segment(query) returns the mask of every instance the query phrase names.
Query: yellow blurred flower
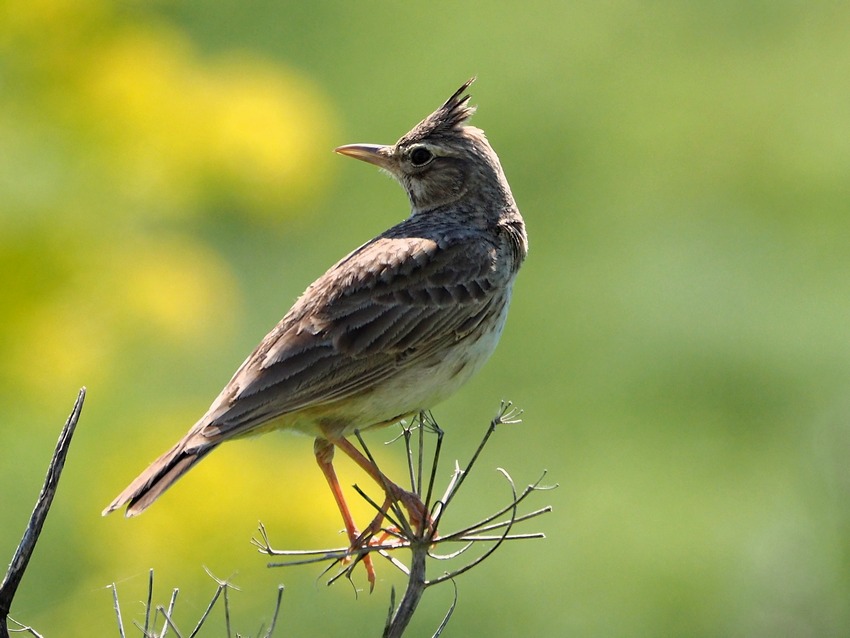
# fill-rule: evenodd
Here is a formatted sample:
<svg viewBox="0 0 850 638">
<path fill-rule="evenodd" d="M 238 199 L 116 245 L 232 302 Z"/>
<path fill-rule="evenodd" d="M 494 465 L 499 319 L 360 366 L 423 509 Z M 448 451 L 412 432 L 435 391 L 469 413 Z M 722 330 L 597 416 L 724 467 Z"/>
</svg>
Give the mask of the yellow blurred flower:
<svg viewBox="0 0 850 638">
<path fill-rule="evenodd" d="M 88 253 L 80 253 L 51 274 L 62 284 L 50 291 L 43 290 L 24 312 L 13 315 L 6 326 L 15 336 L 7 339 L 9 350 L 1 361 L 10 379 L 35 395 L 50 395 L 53 388 L 98 383 L 108 375 L 128 342 L 154 338 L 161 343 L 165 341 L 198 347 L 213 337 L 222 338 L 232 330 L 240 305 L 236 297 L 237 286 L 226 264 L 212 251 L 187 237 L 166 237 L 160 236 L 120 243 L 103 239 L 90 242 Z"/>
<path fill-rule="evenodd" d="M 184 40 L 165 28 L 127 29 L 107 43 L 84 72 L 82 101 L 93 120 L 96 132 L 106 136 L 104 163 L 115 173 L 113 179 L 122 180 L 131 201 L 147 198 L 161 201 L 162 209 L 153 212 L 175 215 L 195 214 L 210 197 L 223 199 L 251 216 L 276 218 L 302 204 L 319 190 L 329 168 L 330 147 L 326 130 L 333 118 L 307 82 L 271 64 L 242 55 L 208 63 L 199 59 Z"/>
<path fill-rule="evenodd" d="M 0 266 L 0 276 L 10 308 L 0 332 L 0 377 L 39 396 L 59 386 L 91 384 L 108 377 L 127 345 L 149 338 L 198 347 L 213 334 L 224 336 L 239 315 L 238 287 L 226 263 L 210 248 L 173 225 L 162 230 L 163 219 L 196 218 L 219 210 L 267 225 L 280 224 L 281 218 L 307 208 L 326 178 L 331 157 L 328 133 L 334 119 L 311 84 L 280 65 L 239 53 L 210 60 L 198 54 L 183 33 L 152 20 L 128 23 L 104 0 L 12 0 L 0 6 L 0 66 L 9 80 L 0 110 L 0 130 L 13 134 L 2 164 L 7 175 L 0 180 Z"/>
<path fill-rule="evenodd" d="M 187 237 L 155 237 L 143 242 L 132 242 L 109 255 L 104 264 L 110 270 L 103 275 L 98 293 L 102 302 L 115 308 L 113 329 L 124 329 L 132 332 L 154 334 L 161 338 L 183 343 L 202 344 L 212 336 L 225 337 L 233 327 L 240 305 L 236 296 L 237 285 L 228 267 L 216 253 Z"/>
<path fill-rule="evenodd" d="M 17 321 L 6 325 L 15 332 L 7 351 L 3 355 L 3 366 L 12 386 L 48 402 L 53 398 L 63 402 L 66 397 L 57 396 L 56 390 L 97 383 L 108 370 L 115 344 L 115 335 L 98 315 L 97 309 L 85 300 L 76 298 L 69 292 L 44 300 Z"/>
<path fill-rule="evenodd" d="M 223 61 L 216 70 L 216 94 L 212 101 L 210 140 L 208 160 L 212 177 L 220 171 L 231 188 L 260 216 L 279 217 L 281 205 L 291 209 L 317 193 L 325 183 L 328 170 L 327 162 L 331 159 L 328 125 L 332 118 L 323 104 L 305 82 L 290 74 L 284 74 L 270 65 L 243 57 Z"/>
</svg>

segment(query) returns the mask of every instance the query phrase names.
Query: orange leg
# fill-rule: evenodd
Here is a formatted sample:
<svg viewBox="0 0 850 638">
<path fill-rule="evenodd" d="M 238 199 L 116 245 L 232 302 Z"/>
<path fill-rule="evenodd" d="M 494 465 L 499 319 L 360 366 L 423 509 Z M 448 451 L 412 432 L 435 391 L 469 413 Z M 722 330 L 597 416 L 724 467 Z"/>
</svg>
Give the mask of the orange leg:
<svg viewBox="0 0 850 638">
<path fill-rule="evenodd" d="M 333 440 L 332 444 L 338 447 L 360 466 L 387 493 L 387 498 L 379 514 L 368 528 L 367 532 L 375 533 L 379 530 L 385 514 L 393 501 L 399 502 L 404 506 L 408 513 L 410 523 L 416 533 L 421 535 L 427 526 L 431 526 L 431 522 L 425 507 L 418 495 L 403 489 L 379 471 L 379 469 L 350 442 L 343 438 Z"/>
<path fill-rule="evenodd" d="M 358 549 L 363 542 L 353 520 L 352 516 L 345 500 L 332 463 L 334 454 L 334 444 L 322 438 L 317 438 L 314 443 L 314 452 L 317 462 L 329 485 L 343 520 L 352 549 Z M 376 576 L 370 553 L 363 554 L 362 560 L 367 572 L 367 576 L 370 586 L 370 591 L 374 589 Z"/>
</svg>

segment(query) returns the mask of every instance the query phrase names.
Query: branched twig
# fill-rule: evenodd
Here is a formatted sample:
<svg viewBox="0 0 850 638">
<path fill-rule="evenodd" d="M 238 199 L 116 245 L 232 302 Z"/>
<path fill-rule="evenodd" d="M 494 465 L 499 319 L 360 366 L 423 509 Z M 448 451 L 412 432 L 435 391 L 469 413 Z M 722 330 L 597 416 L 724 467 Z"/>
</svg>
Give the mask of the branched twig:
<svg viewBox="0 0 850 638">
<path fill-rule="evenodd" d="M 10 617 L 7 619 L 18 626 L 17 627 L 9 630 L 10 632 L 15 633 L 23 633 L 25 632 L 37 638 L 43 638 L 43 636 L 37 632 L 34 628 L 23 624 Z"/>
<path fill-rule="evenodd" d="M 385 638 L 397 638 L 403 634 L 426 588 L 454 579 L 487 559 L 506 541 L 545 538 L 543 533 L 511 533 L 514 525 L 552 511 L 550 505 L 524 514 L 518 514 L 518 507 L 531 493 L 558 487 L 541 485 L 546 473 L 519 493 L 511 476 L 503 468 L 497 468 L 511 488 L 511 499 L 508 504 L 486 517 L 457 531 L 444 535 L 437 535 L 437 528 L 451 503 L 468 477 L 493 433 L 499 425 L 520 423 L 520 411 L 509 402 L 502 402 L 499 410 L 467 464 L 462 469 L 457 463 L 442 498 L 431 503 L 442 443 L 442 432 L 429 414 L 423 412 L 411 425 L 403 424 L 401 434 L 393 440 L 404 439 L 408 461 L 408 473 L 412 491 L 422 498 L 424 455 L 424 429 L 430 429 L 437 433 L 425 498 L 423 502 L 430 516 L 423 529 L 414 530 L 404 510 L 394 501 L 391 516 L 355 484 L 354 489 L 377 511 L 383 514 L 391 527 L 384 527 L 376 538 L 366 540 L 361 546 L 311 550 L 274 550 L 262 522 L 258 526 L 258 536 L 251 540 L 261 553 L 271 556 L 285 556 L 287 561 L 269 563 L 270 567 L 301 565 L 330 561 L 325 573 L 335 568 L 339 569 L 329 580 L 329 585 L 344 575 L 350 578 L 353 568 L 366 554 L 376 552 L 407 576 L 407 587 L 397 607 L 395 603 L 395 589 L 391 591 L 390 611 L 383 634 Z M 492 543 L 484 552 L 462 567 L 430 580 L 426 578 L 427 559 L 448 560 L 459 556 L 480 542 Z M 457 603 L 457 590 L 455 585 L 455 599 L 434 636 L 439 636 L 449 620 Z M 434 549 L 448 543 L 464 543 L 458 550 L 442 554 L 435 553 Z M 399 549 L 411 549 L 409 566 L 393 556 Z M 374 458 L 359 434 L 355 432 L 368 459 L 374 464 Z M 418 454 L 412 450 L 412 432 L 418 427 Z"/>
<path fill-rule="evenodd" d="M 170 629 L 180 638 L 184 636 L 174 618 L 174 614 L 179 588 L 173 589 L 167 608 L 162 605 L 153 606 L 153 570 L 151 570 L 148 585 L 147 603 L 145 607 L 145 627 L 134 621 L 134 625 L 141 631 L 144 638 L 165 638 Z M 225 623 L 225 631 L 227 636 L 233 635 L 230 624 L 230 605 L 228 595 L 229 590 L 241 591 L 227 579 L 219 579 L 206 568 L 204 568 L 209 577 L 216 583 L 217 587 L 210 601 L 192 630 L 185 638 L 194 638 L 200 635 L 201 629 L 205 626 L 212 611 L 218 602 L 223 600 Z M 266 630 L 264 623 L 255 635 L 264 638 L 271 638 L 276 625 L 282 604 L 284 588 L 282 584 L 278 588 L 277 600 L 270 625 Z M 120 635 L 125 636 L 121 618 L 121 612 L 115 585 L 112 584 L 115 613 L 118 618 Z M 153 624 L 157 623 L 157 617 L 162 614 L 163 622 L 161 631 L 147 629 L 151 623 L 151 610 L 154 610 Z"/>
<path fill-rule="evenodd" d="M 192 638 L 197 635 L 210 613 L 223 590 L 226 592 L 227 588 L 230 586 L 228 582 L 220 580 L 211 573 L 210 570 L 205 567 L 206 572 L 218 585 L 216 590 L 208 605 L 188 638 Z M 228 621 L 227 636 L 230 636 L 229 625 Z M 225 607 L 227 610 L 228 604 L 227 599 L 225 599 Z"/>
<path fill-rule="evenodd" d="M 72 411 L 62 430 L 46 474 L 45 481 L 23 536 L 0 586 L 0 638 L 8 638 L 9 634 L 7 620 L 15 594 L 32 555 L 55 495 L 74 431 L 80 416 L 86 393 L 85 387 L 80 390 Z M 34 635 L 38 635 L 30 628 L 17 622 L 22 628 L 15 631 L 28 631 Z"/>
<path fill-rule="evenodd" d="M 173 624 L 171 618 L 179 591 L 180 590 L 174 587 L 167 611 L 160 605 L 156 607 L 156 612 L 163 614 L 165 621 L 162 631 L 157 635 L 161 638 L 165 638 L 168 628 L 172 627 L 180 638 L 180 632 Z"/>
</svg>

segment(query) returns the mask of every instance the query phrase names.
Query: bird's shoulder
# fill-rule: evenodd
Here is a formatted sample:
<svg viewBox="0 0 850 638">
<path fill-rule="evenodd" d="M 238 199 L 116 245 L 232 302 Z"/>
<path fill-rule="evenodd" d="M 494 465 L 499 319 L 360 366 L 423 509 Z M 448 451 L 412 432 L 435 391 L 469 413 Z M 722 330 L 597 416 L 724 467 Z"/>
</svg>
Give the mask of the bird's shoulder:
<svg viewBox="0 0 850 638">
<path fill-rule="evenodd" d="M 448 224 L 436 228 L 410 223 L 396 226 L 358 248 L 335 264 L 305 291 L 302 301 L 314 313 L 330 312 L 334 309 L 367 302 L 418 306 L 427 305 L 444 305 L 481 299 L 500 283 L 499 250 L 496 237 L 472 228 Z"/>
</svg>

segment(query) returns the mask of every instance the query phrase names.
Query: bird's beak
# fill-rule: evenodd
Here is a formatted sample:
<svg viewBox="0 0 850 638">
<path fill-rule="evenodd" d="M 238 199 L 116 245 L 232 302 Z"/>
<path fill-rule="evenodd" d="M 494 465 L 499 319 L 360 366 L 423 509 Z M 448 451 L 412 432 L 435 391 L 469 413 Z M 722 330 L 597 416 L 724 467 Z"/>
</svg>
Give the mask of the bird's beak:
<svg viewBox="0 0 850 638">
<path fill-rule="evenodd" d="M 351 144 L 336 148 L 334 152 L 347 156 L 372 164 L 385 169 L 389 169 L 391 158 L 392 147 L 388 146 L 371 144 Z"/>
</svg>

